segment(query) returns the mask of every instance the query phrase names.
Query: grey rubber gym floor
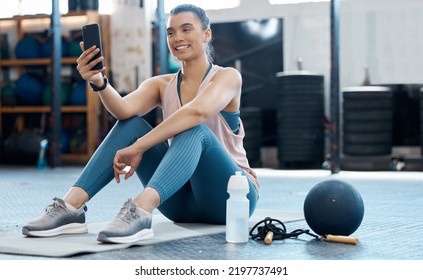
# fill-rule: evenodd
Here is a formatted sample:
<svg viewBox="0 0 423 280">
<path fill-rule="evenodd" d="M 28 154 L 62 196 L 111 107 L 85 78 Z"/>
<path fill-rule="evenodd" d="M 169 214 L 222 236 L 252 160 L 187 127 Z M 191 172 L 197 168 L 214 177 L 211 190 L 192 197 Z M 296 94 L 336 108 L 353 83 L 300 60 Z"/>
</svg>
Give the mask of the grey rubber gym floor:
<svg viewBox="0 0 423 280">
<path fill-rule="evenodd" d="M 261 241 L 250 240 L 247 244 L 226 244 L 224 233 L 180 240 L 148 246 L 137 246 L 122 250 L 76 255 L 66 259 L 93 260 L 167 260 L 171 259 L 180 260 L 251 260 L 255 259 L 292 260 L 423 260 L 423 238 L 421 232 L 423 228 L 423 172 L 393 171 L 365 172 L 343 171 L 332 176 L 328 170 L 286 170 L 256 169 L 261 181 L 261 196 L 258 207 L 263 208 L 298 212 L 302 211 L 304 200 L 309 190 L 318 183 L 329 178 L 338 178 L 350 183 L 359 190 L 365 205 L 365 214 L 361 225 L 353 235 L 359 239 L 358 245 L 341 244 L 318 241 L 307 235 L 302 235 L 298 238 L 274 241 L 271 245 L 266 245 Z M 49 204 L 54 196 L 63 197 L 72 183 L 77 179 L 82 167 L 64 167 L 39 171 L 35 167 L 9 166 L 0 166 L 0 234 L 13 231 L 20 231 L 23 224 L 35 217 Z M 88 222 L 104 222 L 113 218 L 125 200 L 136 195 L 140 187 L 138 179 L 134 177 L 119 185 L 112 182 L 88 203 Z M 6 254 L 0 254 L 0 259 L 7 260 L 30 259 L 48 259 L 50 258 L 25 256 Z M 286 224 L 287 231 L 310 227 L 303 220 Z"/>
</svg>

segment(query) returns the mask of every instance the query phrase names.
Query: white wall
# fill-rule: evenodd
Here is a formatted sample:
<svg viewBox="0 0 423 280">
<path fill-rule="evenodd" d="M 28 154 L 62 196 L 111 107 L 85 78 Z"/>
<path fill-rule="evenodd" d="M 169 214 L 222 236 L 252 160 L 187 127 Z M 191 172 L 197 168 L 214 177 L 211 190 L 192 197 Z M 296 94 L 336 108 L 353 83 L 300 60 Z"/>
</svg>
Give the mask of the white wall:
<svg viewBox="0 0 423 280">
<path fill-rule="evenodd" d="M 151 1 L 143 1 L 145 7 L 141 8 L 139 6 L 140 1 L 126 1 L 114 0 L 114 11 L 111 17 L 111 59 L 114 82 L 115 89 L 120 92 L 129 92 L 133 90 L 144 80 L 152 75 L 152 53 L 151 42 L 152 38 L 151 23 L 151 14 L 149 5 Z"/>
<path fill-rule="evenodd" d="M 371 81 L 376 84 L 423 84 L 423 55 L 422 51 L 423 43 L 423 0 L 405 0 L 401 1 L 391 0 L 350 0 L 342 3 L 341 48 L 342 84 L 346 86 L 356 85 L 363 80 L 363 67 L 368 63 L 370 72 Z"/>
</svg>

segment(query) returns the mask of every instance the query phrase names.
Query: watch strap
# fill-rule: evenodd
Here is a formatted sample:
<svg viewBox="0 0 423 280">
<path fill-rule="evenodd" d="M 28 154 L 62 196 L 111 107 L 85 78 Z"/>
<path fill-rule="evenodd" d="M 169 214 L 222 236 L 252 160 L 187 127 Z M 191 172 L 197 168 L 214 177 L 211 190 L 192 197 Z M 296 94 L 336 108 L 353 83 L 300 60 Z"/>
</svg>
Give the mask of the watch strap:
<svg viewBox="0 0 423 280">
<path fill-rule="evenodd" d="M 89 84 L 93 91 L 97 92 L 100 91 L 104 90 L 107 86 L 109 82 L 107 77 L 105 76 L 103 76 L 103 80 L 104 82 L 102 86 L 101 87 L 97 87 L 91 80 L 89 83 Z"/>
</svg>

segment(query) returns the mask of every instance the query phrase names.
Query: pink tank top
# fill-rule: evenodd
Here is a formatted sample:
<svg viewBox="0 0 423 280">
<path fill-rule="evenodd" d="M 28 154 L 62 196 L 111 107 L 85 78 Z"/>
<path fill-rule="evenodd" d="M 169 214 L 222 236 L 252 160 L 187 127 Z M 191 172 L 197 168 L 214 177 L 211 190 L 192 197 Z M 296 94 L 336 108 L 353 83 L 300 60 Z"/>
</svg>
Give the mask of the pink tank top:
<svg viewBox="0 0 423 280">
<path fill-rule="evenodd" d="M 250 168 L 248 160 L 246 156 L 246 152 L 243 146 L 243 140 L 245 133 L 241 119 L 238 134 L 234 134 L 222 115 L 219 113 L 209 117 L 204 123 L 212 130 L 219 140 L 224 146 L 238 166 L 243 169 L 250 178 L 258 191 L 260 186 L 255 172 Z M 180 108 L 181 108 L 181 105 L 177 91 L 177 72 L 171 79 L 160 97 L 161 99 L 161 104 L 163 112 L 163 118 L 165 119 Z M 213 64 L 211 69 L 200 85 L 198 91 L 201 91 L 209 83 L 213 76 L 224 68 Z"/>
</svg>

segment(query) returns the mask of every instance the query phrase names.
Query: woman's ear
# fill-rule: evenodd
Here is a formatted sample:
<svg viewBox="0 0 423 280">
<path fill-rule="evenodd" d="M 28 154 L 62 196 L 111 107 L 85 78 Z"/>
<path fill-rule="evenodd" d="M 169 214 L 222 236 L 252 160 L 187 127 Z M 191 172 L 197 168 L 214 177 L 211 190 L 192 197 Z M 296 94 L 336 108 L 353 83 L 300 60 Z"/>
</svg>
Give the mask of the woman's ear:
<svg viewBox="0 0 423 280">
<path fill-rule="evenodd" d="M 211 40 L 212 36 L 212 30 L 209 28 L 208 27 L 205 31 L 205 43 L 207 43 Z"/>
</svg>

